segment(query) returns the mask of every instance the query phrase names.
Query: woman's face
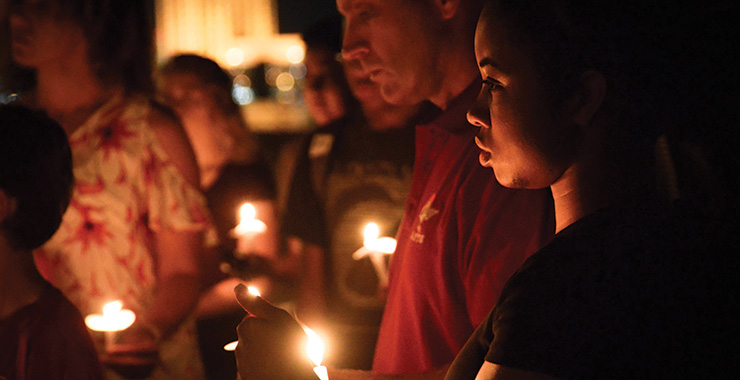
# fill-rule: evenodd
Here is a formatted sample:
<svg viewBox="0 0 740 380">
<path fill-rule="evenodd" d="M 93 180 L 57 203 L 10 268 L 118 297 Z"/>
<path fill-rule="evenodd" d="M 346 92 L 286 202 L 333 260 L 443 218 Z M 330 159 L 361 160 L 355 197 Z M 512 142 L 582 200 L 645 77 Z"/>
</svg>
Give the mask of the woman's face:
<svg viewBox="0 0 740 380">
<path fill-rule="evenodd" d="M 61 17 L 56 1 L 40 0 L 21 0 L 12 8 L 10 16 L 11 55 L 14 62 L 21 66 L 34 69 L 42 68 L 46 65 L 58 65 L 71 55 L 77 52 L 86 52 L 87 44 L 81 27 L 70 20 Z"/>
<path fill-rule="evenodd" d="M 484 84 L 474 104 L 468 112 L 468 121 L 481 129 L 475 143 L 481 148 L 480 163 L 492 168 L 497 179 L 503 186 L 515 188 L 545 188 L 556 182 L 572 163 L 578 137 L 578 128 L 562 116 L 551 94 L 543 84 L 544 73 L 532 50 L 510 38 L 506 23 L 499 22 L 487 6 L 481 15 L 476 29 L 475 44 L 476 58 Z"/>
</svg>

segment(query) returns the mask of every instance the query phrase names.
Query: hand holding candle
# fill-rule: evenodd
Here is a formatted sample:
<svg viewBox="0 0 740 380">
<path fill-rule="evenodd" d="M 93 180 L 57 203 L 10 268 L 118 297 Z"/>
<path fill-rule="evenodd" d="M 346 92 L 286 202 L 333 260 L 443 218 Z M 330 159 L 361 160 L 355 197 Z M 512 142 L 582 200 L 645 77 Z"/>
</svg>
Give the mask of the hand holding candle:
<svg viewBox="0 0 740 380">
<path fill-rule="evenodd" d="M 249 294 L 246 286 L 240 285 L 235 288 L 236 299 L 248 314 L 239 325 L 237 329 L 239 340 L 235 353 L 239 372 L 242 380 L 281 379 L 316 380 L 317 376 L 312 367 L 300 342 L 305 342 L 306 334 L 298 322 L 285 310 L 275 307 L 260 297 Z"/>
</svg>

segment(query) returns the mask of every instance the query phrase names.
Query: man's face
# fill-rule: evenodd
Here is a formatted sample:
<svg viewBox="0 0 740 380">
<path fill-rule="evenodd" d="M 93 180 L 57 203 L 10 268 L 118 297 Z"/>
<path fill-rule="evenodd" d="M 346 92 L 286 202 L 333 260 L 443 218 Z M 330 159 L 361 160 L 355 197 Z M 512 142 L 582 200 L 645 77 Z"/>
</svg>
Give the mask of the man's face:
<svg viewBox="0 0 740 380">
<path fill-rule="evenodd" d="M 358 60 L 362 69 L 374 83 L 379 84 L 382 96 L 391 104 L 415 104 L 429 98 L 438 80 L 437 60 L 439 48 L 435 42 L 440 31 L 436 18 L 424 2 L 407 0 L 337 0 L 337 7 L 346 20 L 343 54 L 345 59 Z"/>
</svg>

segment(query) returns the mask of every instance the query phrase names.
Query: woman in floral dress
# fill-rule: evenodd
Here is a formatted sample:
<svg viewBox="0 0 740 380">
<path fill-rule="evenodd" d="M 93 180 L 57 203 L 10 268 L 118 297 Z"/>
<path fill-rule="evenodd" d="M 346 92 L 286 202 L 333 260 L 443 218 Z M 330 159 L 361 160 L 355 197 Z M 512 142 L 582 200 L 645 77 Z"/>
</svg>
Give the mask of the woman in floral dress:
<svg viewBox="0 0 740 380">
<path fill-rule="evenodd" d="M 209 225 L 204 200 L 198 188 L 199 178 L 192 151 L 181 128 L 172 116 L 158 108 L 144 96 L 151 88 L 152 29 L 148 24 L 149 9 L 145 0 L 120 0 L 101 2 L 90 0 L 18 0 L 11 10 L 11 54 L 15 65 L 31 70 L 35 84 L 21 99 L 28 105 L 45 111 L 63 126 L 70 140 L 76 183 L 72 201 L 59 230 L 35 255 L 41 273 L 68 297 L 84 314 L 100 313 L 104 304 L 117 299 L 138 315 L 134 326 L 116 335 L 116 343 L 100 355 L 109 368 L 108 378 L 145 375 L 152 379 L 201 379 L 203 374 L 191 313 L 199 292 L 199 256 L 203 241 L 202 233 Z"/>
</svg>

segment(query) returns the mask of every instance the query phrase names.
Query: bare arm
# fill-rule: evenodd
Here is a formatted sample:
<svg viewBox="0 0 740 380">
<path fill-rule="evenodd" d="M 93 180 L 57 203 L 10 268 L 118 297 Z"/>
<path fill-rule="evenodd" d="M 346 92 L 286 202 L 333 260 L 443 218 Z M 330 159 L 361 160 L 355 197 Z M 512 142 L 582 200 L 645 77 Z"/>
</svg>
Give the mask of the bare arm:
<svg viewBox="0 0 740 380">
<path fill-rule="evenodd" d="M 159 281 L 154 293 L 151 305 L 143 317 L 165 335 L 174 331 L 195 306 L 200 290 L 200 269 L 199 254 L 203 246 L 201 233 L 192 231 L 177 231 L 162 229 L 154 234 L 156 254 L 156 270 Z M 157 139 L 185 180 L 195 187 L 199 186 L 199 176 L 194 154 L 185 134 L 180 125 L 173 119 L 158 111 L 153 111 L 150 116 L 150 124 Z"/>
</svg>

